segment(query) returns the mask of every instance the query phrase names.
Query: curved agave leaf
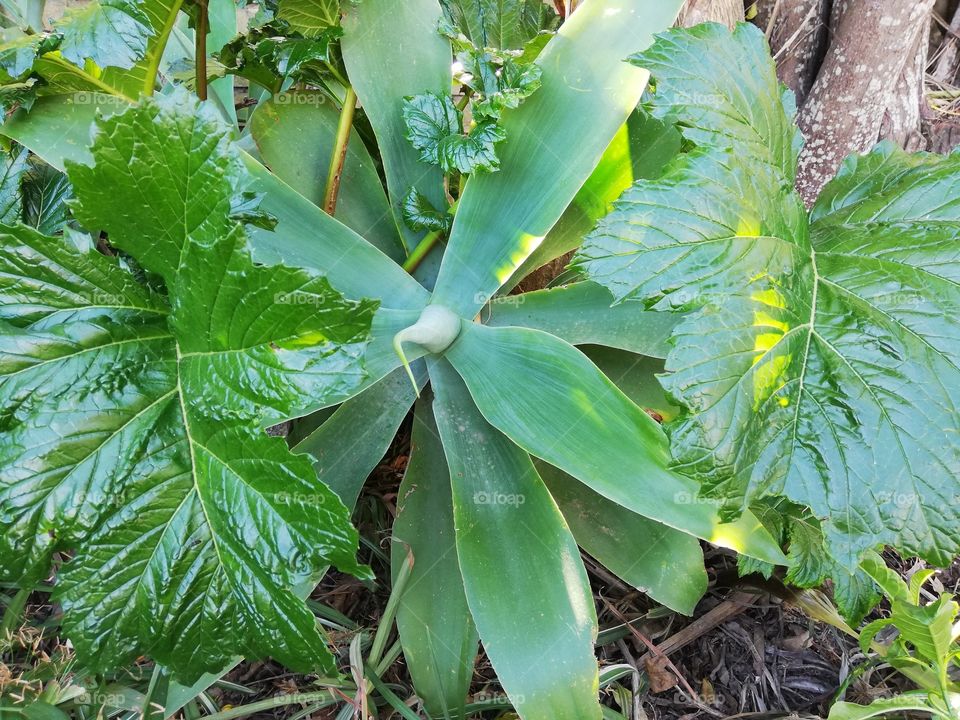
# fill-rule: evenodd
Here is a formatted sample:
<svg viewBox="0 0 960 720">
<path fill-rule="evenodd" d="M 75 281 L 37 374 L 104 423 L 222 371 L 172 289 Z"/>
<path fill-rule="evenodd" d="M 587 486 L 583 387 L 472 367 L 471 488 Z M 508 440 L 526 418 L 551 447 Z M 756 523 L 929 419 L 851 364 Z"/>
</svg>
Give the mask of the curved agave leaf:
<svg viewBox="0 0 960 720">
<path fill-rule="evenodd" d="M 774 563 L 786 562 L 776 543 L 749 512 L 733 524 L 721 524 L 714 502 L 698 500 L 696 483 L 670 471 L 667 439 L 657 423 L 625 396 L 577 349 L 547 333 L 521 328 L 493 328 L 465 323 L 458 339 L 446 352 L 446 356 L 463 378 L 485 419 L 530 453 L 576 477 L 603 496 L 636 513 L 692 535 Z"/>
<path fill-rule="evenodd" d="M 733 33 L 710 26 L 672 33 L 637 60 L 656 74 L 661 113 L 679 118 L 687 136 L 704 147 L 675 164 L 661 181 L 636 183 L 586 243 L 577 263 L 618 297 L 641 299 L 656 306 L 698 308 L 676 331 L 667 364 L 666 389 L 690 410 L 686 417 L 670 429 L 673 452 L 681 468 L 702 481 L 708 493 L 724 500 L 727 517 L 762 495 L 784 495 L 819 516 L 831 554 L 852 573 L 864 549 L 885 543 L 943 565 L 960 551 L 960 446 L 954 441 L 960 429 L 960 260 L 959 157 L 910 156 L 885 144 L 865 158 L 849 160 L 815 209 L 811 226 L 791 185 L 796 153 L 790 103 L 784 101 L 760 33 L 745 26 Z M 684 101 L 688 94 L 707 91 L 687 76 L 686 53 L 695 47 L 720 74 L 746 67 L 738 83 L 716 87 L 715 101 L 705 108 Z"/>
<path fill-rule="evenodd" d="M 397 611 L 397 624 L 405 659 L 419 696 L 430 713 L 437 716 L 462 718 L 473 674 L 479 639 L 466 599 L 457 553 L 450 474 L 432 409 L 433 398 L 431 392 L 418 400 L 412 432 L 410 460 L 398 493 L 397 516 L 393 529 L 392 564 L 395 580 L 410 551 L 414 564 Z M 401 381 L 410 388 L 404 376 Z"/>
<path fill-rule="evenodd" d="M 145 228 L 166 212 L 176 223 L 148 236 L 133 232 L 124 213 L 107 222 L 119 243 L 164 277 L 168 296 L 151 290 L 113 258 L 99 254 L 88 239 L 70 232 L 66 242 L 23 227 L 3 227 L 0 380 L 0 514 L 4 577 L 29 579 L 47 571 L 53 550 L 72 549 L 76 554 L 59 572 L 56 598 L 63 605 L 65 630 L 89 666 L 103 670 L 147 652 L 189 682 L 238 654 L 270 655 L 293 667 L 331 672 L 336 668 L 313 616 L 293 591 L 330 562 L 351 573 L 368 574 L 354 559 L 358 539 L 345 506 L 317 479 L 306 456 L 290 454 L 282 440 L 262 434 L 263 409 L 285 416 L 307 396 L 348 394 L 363 377 L 357 360 L 369 332 L 374 305 L 347 301 L 315 272 L 254 264 L 242 227 L 227 215 L 241 167 L 213 113 L 180 95 L 147 103 L 101 124 L 92 167 L 72 167 L 81 216 L 94 220 L 115 209 L 111 200 L 92 188 L 131 182 L 140 191 Z M 295 315 L 274 299 L 280 292 L 309 296 L 313 312 Z M 153 133 L 137 136 L 137 149 L 127 147 L 129 129 L 149 122 Z M 167 165 L 185 170 L 179 175 L 165 175 Z"/>
<path fill-rule="evenodd" d="M 536 463 L 537 470 L 570 526 L 577 543 L 621 579 L 645 593 L 658 602 L 687 615 L 692 615 L 696 605 L 707 589 L 707 578 L 701 546 L 696 538 L 639 515 L 605 498 L 571 476 L 545 463 Z"/>
<path fill-rule="evenodd" d="M 610 307 L 614 299 L 607 289 L 593 282 L 581 282 L 562 287 L 500 297 L 493 300 L 480 315 L 489 326 L 519 326 L 544 331 L 575 345 L 594 344 L 617 348 L 652 357 L 666 357 L 668 350 L 666 343 L 679 319 L 668 314 L 647 311 L 638 303 L 623 303 Z"/>
<path fill-rule="evenodd" d="M 592 651 L 597 631 L 592 595 L 576 542 L 527 454 L 485 421 L 460 378 L 444 359 L 429 364 L 436 399 L 434 412 L 450 470 L 457 549 L 467 600 L 486 652 L 515 708 L 524 720 L 599 720 L 602 714 L 598 700 L 598 666 Z"/>
<path fill-rule="evenodd" d="M 508 139 L 498 147 L 502 167 L 497 173 L 471 177 L 461 198 L 436 286 L 435 301 L 465 317 L 472 317 L 539 245 L 593 171 L 613 137 L 636 106 L 647 83 L 647 73 L 622 62 L 627 55 L 651 43 L 653 31 L 671 26 L 681 5 L 681 0 L 641 3 L 630 0 L 592 0 L 581 5 L 548 44 L 536 62 L 542 69 L 542 87 L 515 110 L 505 112 L 502 123 Z M 545 181 L 550 183 L 550 192 L 542 192 Z"/>
</svg>

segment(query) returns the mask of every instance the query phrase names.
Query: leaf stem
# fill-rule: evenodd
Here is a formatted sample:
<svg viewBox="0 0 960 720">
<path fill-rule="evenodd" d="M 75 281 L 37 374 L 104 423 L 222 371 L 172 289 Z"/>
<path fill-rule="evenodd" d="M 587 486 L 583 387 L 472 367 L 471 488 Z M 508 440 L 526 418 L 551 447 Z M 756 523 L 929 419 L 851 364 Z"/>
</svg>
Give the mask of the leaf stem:
<svg viewBox="0 0 960 720">
<path fill-rule="evenodd" d="M 402 266 L 405 271 L 412 274 L 437 243 L 443 235 L 442 231 L 436 230 L 429 233 L 423 237 L 404 262 Z"/>
<path fill-rule="evenodd" d="M 400 600 L 410 576 L 414 563 L 413 553 L 408 550 L 407 556 L 401 566 L 385 609 L 368 655 L 368 661 L 371 666 L 376 667 L 380 661 L 398 609 Z"/>
<path fill-rule="evenodd" d="M 329 215 L 333 216 L 335 212 L 345 160 L 357 102 L 357 95 L 352 86 L 347 86 L 338 124 L 336 139 L 330 161 L 324 194 L 323 208 Z"/>
<path fill-rule="evenodd" d="M 208 96 L 207 85 L 207 36 L 209 28 L 209 22 L 207 0 L 198 0 L 198 17 L 195 38 L 196 91 L 200 100 L 206 100 Z"/>
<path fill-rule="evenodd" d="M 184 0 L 176 0 L 172 5 L 162 28 L 151 47 L 147 51 L 147 63 L 146 74 L 142 91 L 145 96 L 150 96 L 154 93 L 161 60 L 181 7 Z"/>
</svg>

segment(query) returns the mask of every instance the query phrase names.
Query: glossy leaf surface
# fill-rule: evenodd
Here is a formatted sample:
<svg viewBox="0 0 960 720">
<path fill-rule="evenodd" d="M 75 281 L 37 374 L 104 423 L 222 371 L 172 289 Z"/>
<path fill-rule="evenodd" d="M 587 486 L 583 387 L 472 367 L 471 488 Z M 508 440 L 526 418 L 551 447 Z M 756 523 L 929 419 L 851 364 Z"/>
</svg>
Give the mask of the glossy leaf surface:
<svg viewBox="0 0 960 720">
<path fill-rule="evenodd" d="M 332 659 L 309 611 L 293 591 L 331 561 L 347 572 L 368 573 L 354 559 L 358 539 L 343 503 L 315 477 L 308 458 L 290 453 L 281 439 L 265 436 L 259 426 L 269 414 L 286 415 L 307 396 L 348 394 L 363 376 L 358 359 L 369 331 L 374 305 L 344 300 L 319 274 L 280 266 L 267 268 L 253 263 L 242 226 L 229 217 L 230 197 L 242 182 L 242 166 L 210 108 L 200 109 L 182 93 L 140 106 L 101 124 L 91 166 L 72 166 L 79 215 L 110 229 L 112 239 L 163 277 L 167 296 L 142 284 L 115 259 L 99 254 L 88 238 L 71 231 L 65 239 L 47 237 L 25 228 L 4 228 L 0 392 L 0 450 L 4 577 L 33 578 L 46 572 L 53 550 L 70 548 L 75 554 L 59 573 L 56 597 L 63 607 L 65 632 L 93 668 L 111 667 L 147 652 L 189 681 L 239 655 L 272 656 L 293 667 L 332 672 Z M 91 189 L 125 182 L 140 190 L 144 219 L 174 212 L 180 221 L 147 236 L 132 231 L 109 197 Z M 312 313 L 292 315 L 276 297 L 293 293 L 311 298 Z M 152 141 L 129 145 L 123 129 L 149 121 Z M 170 177 L 163 169 L 189 166 L 189 171 Z"/>
<path fill-rule="evenodd" d="M 960 430 L 960 355 L 958 234 L 960 157 L 911 156 L 884 144 L 865 157 L 849 159 L 808 220 L 792 187 L 796 150 L 791 103 L 782 99 L 773 68 L 760 33 L 744 25 L 733 35 L 717 26 L 673 32 L 637 60 L 657 76 L 659 112 L 680 117 L 686 136 L 703 147 L 675 164 L 661 180 L 634 184 L 585 245 L 578 263 L 617 296 L 640 299 L 659 308 L 696 308 L 675 332 L 664 387 L 690 411 L 670 432 L 678 466 L 702 481 L 708 494 L 723 500 L 727 518 L 752 498 L 777 494 L 810 508 L 820 518 L 831 554 L 852 573 L 865 549 L 885 543 L 944 565 L 960 550 L 960 515 L 954 500 L 960 487 L 960 447 L 952 440 Z M 704 48 L 719 73 L 747 67 L 740 82 L 713 88 L 723 102 L 704 108 L 683 101 L 704 79 L 689 80 L 686 51 Z M 759 62 L 728 63 L 734 57 L 755 56 Z"/>
</svg>

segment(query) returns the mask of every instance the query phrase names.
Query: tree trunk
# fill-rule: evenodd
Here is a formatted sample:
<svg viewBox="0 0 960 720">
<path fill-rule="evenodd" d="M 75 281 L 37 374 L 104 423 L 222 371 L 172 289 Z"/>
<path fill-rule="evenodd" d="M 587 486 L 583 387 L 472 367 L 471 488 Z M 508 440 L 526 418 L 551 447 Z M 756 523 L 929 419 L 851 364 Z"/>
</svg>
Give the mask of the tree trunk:
<svg viewBox="0 0 960 720">
<path fill-rule="evenodd" d="M 825 184 L 832 178 L 844 157 L 852 153 L 866 151 L 886 132 L 896 139 L 912 137 L 919 127 L 919 105 L 927 47 L 926 37 L 933 0 L 841 0 L 833 6 L 832 39 L 811 91 L 800 112 L 798 121 L 807 141 L 800 159 L 797 187 L 807 204 L 812 204 Z"/>
<path fill-rule="evenodd" d="M 812 87 L 825 52 L 829 33 L 830 0 L 767 0 L 758 4 L 757 24 L 766 31 L 773 54 L 777 61 L 777 71 L 781 81 L 795 93 L 798 104 L 802 104 Z"/>
<path fill-rule="evenodd" d="M 744 10 L 742 0 L 688 0 L 681 11 L 678 20 L 678 26 L 688 27 L 705 22 L 717 22 L 725 24 L 732 28 L 736 23 L 744 20 Z"/>
</svg>

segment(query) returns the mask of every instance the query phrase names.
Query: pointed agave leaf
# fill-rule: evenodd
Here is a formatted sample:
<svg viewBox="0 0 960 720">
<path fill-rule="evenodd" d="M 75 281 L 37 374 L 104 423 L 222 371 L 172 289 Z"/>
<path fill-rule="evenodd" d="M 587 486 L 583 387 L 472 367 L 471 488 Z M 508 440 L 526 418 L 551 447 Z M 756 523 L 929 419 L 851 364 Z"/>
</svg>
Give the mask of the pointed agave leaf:
<svg viewBox="0 0 960 720">
<path fill-rule="evenodd" d="M 140 284 L 116 259 L 99 254 L 85 235 L 51 238 L 21 226 L 3 228 L 0 318 L 0 513 L 4 578 L 32 578 L 47 572 L 53 550 L 70 549 L 74 555 L 59 571 L 55 598 L 64 608 L 64 630 L 90 667 L 103 671 L 147 652 L 189 682 L 238 655 L 272 656 L 294 668 L 332 672 L 335 666 L 312 614 L 293 591 L 331 561 L 346 572 L 368 574 L 355 560 L 357 536 L 341 501 L 317 479 L 306 456 L 289 453 L 283 441 L 260 431 L 265 412 L 285 416 L 307 396 L 347 393 L 362 378 L 358 358 L 370 329 L 373 305 L 344 300 L 319 274 L 280 266 L 266 267 L 253 263 L 242 226 L 229 219 L 230 194 L 241 182 L 223 127 L 182 93 L 140 106 L 104 122 L 92 151 L 95 165 L 72 167 L 81 216 L 94 220 L 114 206 L 92 187 L 130 182 L 152 189 L 140 200 L 144 218 L 179 207 L 180 222 L 167 232 L 146 236 L 129 232 L 123 216 L 108 224 L 120 243 L 163 275 L 168 293 L 164 296 Z M 129 128 L 150 121 L 153 127 L 127 165 L 114 165 Z M 273 299 L 291 292 L 311 298 L 311 313 L 292 314 Z M 186 167 L 189 158 L 191 172 L 173 178 L 162 173 L 163 166 Z"/>
<path fill-rule="evenodd" d="M 613 298 L 606 288 L 591 282 L 581 282 L 557 288 L 495 298 L 481 315 L 489 326 L 519 326 L 544 331 L 575 345 L 594 344 L 617 348 L 652 357 L 666 357 L 668 350 L 666 343 L 679 319 L 665 313 L 645 311 L 640 303 L 624 303 L 612 306 Z"/>
<path fill-rule="evenodd" d="M 673 610 L 690 615 L 708 587 L 702 549 L 698 540 L 692 536 L 638 515 L 598 494 L 571 476 L 545 463 L 536 463 L 538 471 L 569 525 L 578 544 L 620 578 Z"/>
<path fill-rule="evenodd" d="M 960 425 L 960 254 L 960 205 L 954 195 L 960 181 L 960 157 L 909 156 L 888 144 L 846 163 L 813 212 L 810 227 L 792 185 L 790 105 L 782 100 L 771 61 L 743 62 L 763 49 L 761 33 L 744 25 L 733 34 L 718 28 L 674 31 L 638 61 L 658 72 L 658 94 L 702 148 L 678 163 L 658 182 L 636 183 L 586 243 L 577 263 L 618 297 L 637 298 L 658 306 L 698 308 L 675 332 L 665 388 L 690 411 L 671 431 L 673 453 L 682 469 L 702 480 L 708 493 L 724 500 L 726 517 L 762 495 L 783 495 L 820 516 L 830 552 L 852 574 L 864 549 L 884 544 L 944 565 L 960 550 L 960 448 L 954 440 Z M 704 34 L 711 40 L 704 61 L 721 73 L 744 67 L 744 78 L 710 110 L 683 103 L 686 94 L 702 88 L 677 83 L 687 74 L 685 51 Z M 720 113 L 728 118 L 712 134 L 698 126 L 701 116 L 718 125 Z"/>
<path fill-rule="evenodd" d="M 667 440 L 659 425 L 625 396 L 577 349 L 547 333 L 519 328 L 495 328 L 465 323 L 459 337 L 445 355 L 461 375 L 485 419 L 530 453 L 569 473 L 603 496 L 636 513 L 692 535 L 780 565 L 786 562 L 776 543 L 749 512 L 733 524 L 721 524 L 714 502 L 698 499 L 696 483 L 668 470 L 669 454 Z"/>
<path fill-rule="evenodd" d="M 344 403 L 318 428 L 295 446 L 294 451 L 308 454 L 314 458 L 314 468 L 319 478 L 335 492 L 347 507 L 353 508 L 367 478 L 385 456 L 400 426 L 413 404 L 416 397 L 405 371 L 399 369 Z M 414 368 L 421 368 L 415 375 L 425 382 L 425 369 L 422 363 L 414 363 Z"/>
<path fill-rule="evenodd" d="M 408 0 L 400 4 L 389 0 L 365 0 L 359 3 L 347 3 L 344 9 L 342 51 L 345 64 L 364 110 L 374 130 L 382 156 L 389 197 L 408 252 L 415 248 L 424 233 L 403 225 L 401 207 L 404 199 L 414 187 L 436 208 L 445 209 L 448 203 L 445 193 L 443 173 L 440 168 L 420 161 L 418 152 L 407 140 L 400 98 L 429 92 L 442 95 L 450 92 L 452 54 L 450 43 L 436 31 L 442 14 L 438 0 Z M 436 265 L 431 262 L 422 268 L 435 276 Z"/>
<path fill-rule="evenodd" d="M 505 690 L 523 720 L 599 720 L 602 714 L 598 700 L 598 667 L 592 651 L 597 631 L 593 599 L 575 540 L 527 454 L 485 421 L 456 372 L 443 360 L 429 364 L 436 398 L 434 412 L 450 470 L 457 549 L 468 603 L 487 653 Z"/>
<path fill-rule="evenodd" d="M 681 137 L 673 123 L 654 118 L 641 106 L 634 110 L 607 147 L 599 163 L 544 240 L 523 263 L 500 291 L 505 293 L 512 289 L 530 272 L 580 246 L 584 238 L 602 217 L 609 213 L 615 200 L 636 180 L 657 178 L 681 149 Z"/>
<path fill-rule="evenodd" d="M 417 693 L 430 713 L 437 716 L 462 717 L 472 678 L 478 643 L 477 631 L 467 604 L 457 553 L 450 475 L 433 412 L 432 392 L 421 397 L 416 407 L 411 442 L 411 456 L 398 494 L 397 517 L 393 529 L 392 564 L 395 579 L 409 552 L 413 555 L 414 565 L 401 599 L 397 615 L 397 623 L 405 659 Z"/>
<path fill-rule="evenodd" d="M 627 55 L 650 44 L 653 31 L 671 26 L 682 3 L 678 0 L 639 4 L 631 0 L 593 0 L 580 6 L 535 61 L 542 68 L 541 87 L 516 110 L 506 112 L 501 123 L 508 139 L 498 150 L 500 172 L 471 177 L 461 199 L 436 286 L 436 301 L 465 317 L 472 317 L 541 243 L 596 166 L 615 134 L 636 106 L 647 83 L 647 73 L 622 62 Z M 542 192 L 543 184 L 549 180 L 551 192 Z M 473 268 L 465 281 L 463 267 Z"/>
</svg>

